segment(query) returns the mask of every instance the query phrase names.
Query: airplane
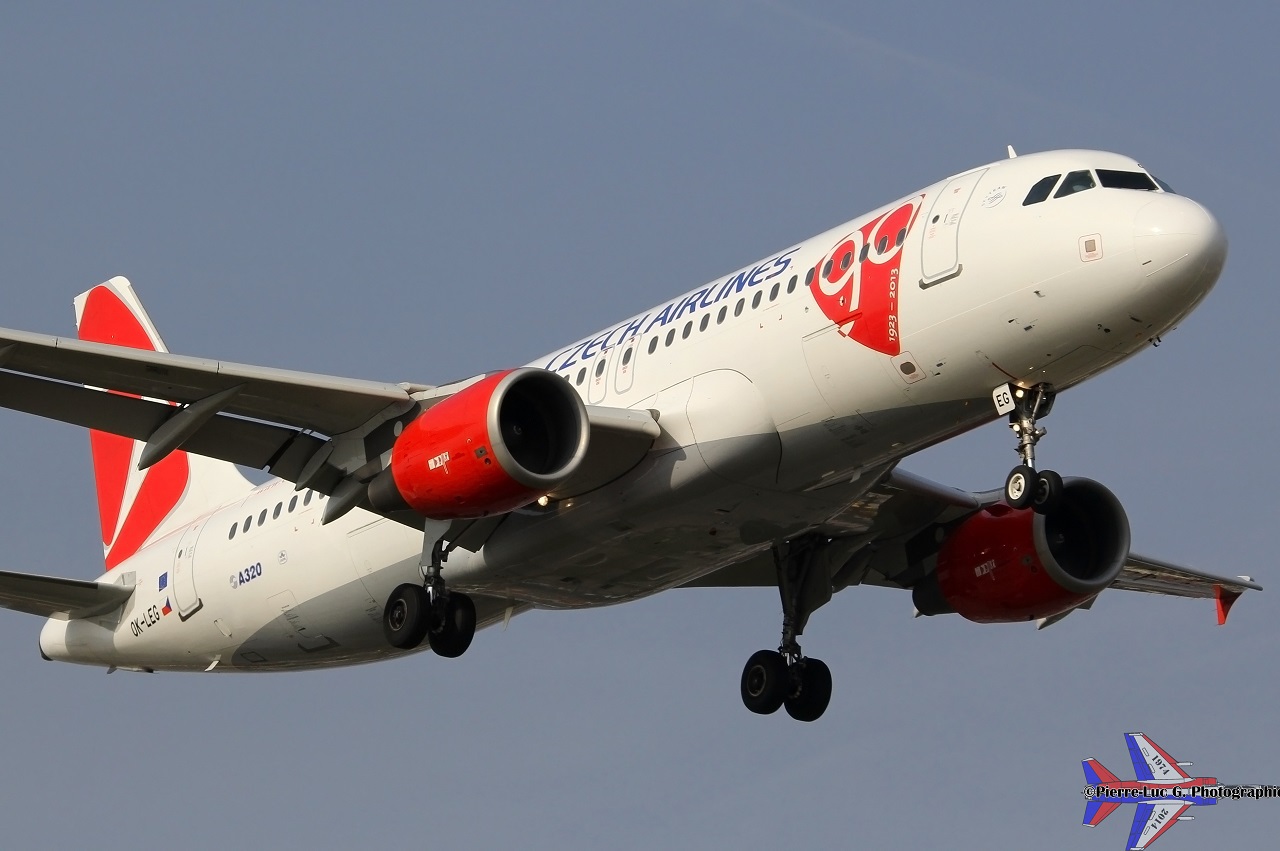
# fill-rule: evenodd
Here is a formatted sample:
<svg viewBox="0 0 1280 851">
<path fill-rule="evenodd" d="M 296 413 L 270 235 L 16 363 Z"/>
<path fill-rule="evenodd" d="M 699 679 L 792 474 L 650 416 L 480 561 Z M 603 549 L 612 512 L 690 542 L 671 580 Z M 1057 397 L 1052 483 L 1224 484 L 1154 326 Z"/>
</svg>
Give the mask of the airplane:
<svg viewBox="0 0 1280 851">
<path fill-rule="evenodd" d="M 1217 787 L 1218 779 L 1210 777 L 1192 777 L 1182 769 L 1191 766 L 1190 762 L 1178 762 L 1143 733 L 1127 733 L 1126 737 L 1136 779 L 1132 781 L 1121 781 L 1097 760 L 1092 758 L 1082 761 L 1087 784 L 1097 790 L 1087 804 L 1083 824 L 1095 828 L 1122 804 L 1137 804 L 1126 848 L 1130 851 L 1142 851 L 1180 821 L 1193 820 L 1191 816 L 1182 815 L 1189 807 L 1217 804 L 1217 796 L 1202 794 L 1207 787 Z"/>
<path fill-rule="evenodd" d="M 129 281 L 115 277 L 75 298 L 78 340 L 0 328 L 0 406 L 89 428 L 106 570 L 93 581 L 8 572 L 0 574 L 0 605 L 47 618 L 38 641 L 43 658 L 130 671 L 276 671 L 365 663 L 427 649 L 447 659 L 463 655 L 477 630 L 530 610 L 615 605 L 679 587 L 775 587 L 782 603 L 781 641 L 749 657 L 739 684 L 746 708 L 812 722 L 826 712 L 832 693 L 831 670 L 798 642 L 811 615 L 848 586 L 908 589 L 917 615 L 956 613 L 974 622 L 1054 624 L 1110 588 L 1215 600 L 1220 624 L 1243 592 L 1261 587 L 1249 577 L 1220 576 L 1132 552 L 1125 509 L 1105 485 L 1036 467 L 1035 452 L 1057 394 L 1159 342 L 1199 304 L 1220 277 L 1228 245 L 1217 219 L 1125 155 L 1067 149 L 1019 156 L 1010 147 L 1008 158 L 956 174 L 520 366 L 441 385 L 358 380 L 170 354 Z M 897 469 L 910 454 L 1005 417 L 1020 457 L 1001 488 L 970 494 Z M 276 477 L 254 487 L 236 465 Z"/>
</svg>

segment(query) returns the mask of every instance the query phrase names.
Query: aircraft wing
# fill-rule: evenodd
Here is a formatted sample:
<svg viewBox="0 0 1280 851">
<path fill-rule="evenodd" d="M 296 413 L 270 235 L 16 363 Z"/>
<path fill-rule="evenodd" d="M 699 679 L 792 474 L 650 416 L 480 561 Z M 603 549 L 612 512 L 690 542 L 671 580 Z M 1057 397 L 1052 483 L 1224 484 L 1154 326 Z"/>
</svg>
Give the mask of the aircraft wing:
<svg viewBox="0 0 1280 851">
<path fill-rule="evenodd" d="M 953 488 L 902 470 L 892 469 L 882 472 L 876 484 L 853 500 L 842 512 L 832 517 L 820 530 L 834 540 L 843 538 L 868 544 L 887 551 L 933 525 L 951 523 L 1002 499 L 1002 490 L 975 493 Z M 1246 590 L 1262 590 L 1262 586 L 1247 576 L 1224 576 L 1130 552 L 1123 568 L 1110 588 L 1191 598 L 1216 599 L 1219 623 L 1224 623 L 1229 609 Z M 733 587 L 773 585 L 777 581 L 769 558 L 755 558 L 691 581 L 686 587 Z M 908 587 L 920 578 L 909 571 L 890 573 L 878 570 L 875 557 L 862 571 L 837 571 L 837 574 L 856 575 L 855 581 L 893 587 Z M 1062 619 L 1062 614 L 1041 622 L 1041 627 Z"/>
<path fill-rule="evenodd" d="M 443 386 L 387 383 L 284 370 L 172 354 L 168 352 L 0 329 L 0 406 L 146 442 L 156 461 L 175 448 L 266 471 L 302 486 L 332 495 L 344 481 L 367 482 L 382 469 L 401 422 L 483 378 L 479 376 Z M 557 490 L 556 496 L 573 496 L 601 486 L 638 464 L 660 431 L 650 412 L 587 406 L 592 442 L 579 471 Z M 479 546 L 495 526 L 490 524 L 465 524 L 445 535 L 452 540 L 465 532 L 469 550 Z M 393 512 L 390 518 L 422 529 L 424 520 L 414 512 Z"/>
<path fill-rule="evenodd" d="M 1149 846 L 1178 822 L 1179 818 L 1192 804 L 1172 802 L 1144 803 L 1137 806 L 1126 848 L 1130 851 L 1141 851 Z"/>
<path fill-rule="evenodd" d="M 1180 767 L 1175 759 L 1143 733 L 1127 733 L 1126 738 L 1136 779 L 1141 781 L 1189 779 L 1189 775 Z"/>
<path fill-rule="evenodd" d="M 105 583 L 0 571 L 0 607 L 40 616 L 68 620 L 102 615 L 124 604 L 133 593 L 134 588 Z"/>
</svg>

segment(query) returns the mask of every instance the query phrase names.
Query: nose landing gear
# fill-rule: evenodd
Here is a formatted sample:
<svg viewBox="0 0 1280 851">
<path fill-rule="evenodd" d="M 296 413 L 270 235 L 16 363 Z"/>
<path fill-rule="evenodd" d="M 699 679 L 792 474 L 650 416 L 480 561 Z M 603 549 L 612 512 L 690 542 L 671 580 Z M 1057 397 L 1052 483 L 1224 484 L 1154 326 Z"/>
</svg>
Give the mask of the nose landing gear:
<svg viewBox="0 0 1280 851">
<path fill-rule="evenodd" d="M 1039 513 L 1048 513 L 1061 499 L 1063 487 L 1061 477 L 1054 471 L 1035 471 L 1035 446 L 1047 433 L 1046 429 L 1037 426 L 1037 421 L 1050 413 L 1056 394 L 1052 387 L 1046 384 L 1039 384 L 1029 389 L 1019 388 L 997 390 L 996 395 L 998 410 L 1009 415 L 1010 427 L 1018 438 L 1017 450 L 1022 462 L 1013 468 L 1006 479 L 1004 494 L 1006 503 L 1017 510 L 1030 507 Z"/>
</svg>

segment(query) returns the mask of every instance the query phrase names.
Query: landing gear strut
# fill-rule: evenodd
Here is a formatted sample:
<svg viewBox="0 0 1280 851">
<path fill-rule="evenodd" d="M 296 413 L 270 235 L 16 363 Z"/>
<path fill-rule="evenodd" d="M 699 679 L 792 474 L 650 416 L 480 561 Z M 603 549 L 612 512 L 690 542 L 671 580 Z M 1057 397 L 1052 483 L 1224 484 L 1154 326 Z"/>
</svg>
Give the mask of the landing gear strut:
<svg viewBox="0 0 1280 851">
<path fill-rule="evenodd" d="M 790 717 L 807 722 L 817 720 L 825 711 L 831 698 L 832 682 L 829 668 L 818 659 L 804 657 L 797 639 L 812 612 L 831 597 L 830 577 L 823 571 L 814 569 L 814 543 L 801 540 L 776 545 L 773 551 L 783 609 L 782 639 L 778 650 L 761 650 L 751 656 L 743 671 L 740 688 L 744 706 L 759 714 L 770 714 L 785 706 Z"/>
<path fill-rule="evenodd" d="M 1056 393 L 1050 385 L 1040 384 L 1029 389 L 1017 388 L 1012 391 L 1014 409 L 1009 412 L 1010 427 L 1018 438 L 1017 450 L 1022 462 L 1013 468 L 1006 479 L 1004 494 L 1006 503 L 1016 509 L 1031 507 L 1039 513 L 1046 513 L 1056 506 L 1062 495 L 1063 487 L 1061 477 L 1053 471 L 1035 471 L 1035 446 L 1047 433 L 1046 429 L 1038 427 L 1037 420 L 1048 415 L 1052 408 Z"/>
<path fill-rule="evenodd" d="M 468 649 L 474 635 L 476 623 L 476 608 L 470 597 L 462 593 L 449 591 L 441 575 L 442 565 L 447 556 L 441 539 L 432 545 L 428 561 L 424 557 L 424 582 L 421 586 L 407 583 L 399 586 L 392 592 L 384 610 L 383 624 L 385 637 L 392 646 L 401 649 L 414 649 L 425 639 L 436 654 L 448 658 L 458 658 Z"/>
</svg>

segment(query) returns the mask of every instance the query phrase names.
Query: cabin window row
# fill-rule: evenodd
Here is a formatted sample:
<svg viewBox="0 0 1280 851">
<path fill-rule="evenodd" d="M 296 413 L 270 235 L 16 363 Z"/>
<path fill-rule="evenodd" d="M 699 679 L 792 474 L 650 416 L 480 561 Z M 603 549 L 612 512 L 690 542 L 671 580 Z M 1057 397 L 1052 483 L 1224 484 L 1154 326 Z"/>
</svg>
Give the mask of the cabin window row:
<svg viewBox="0 0 1280 851">
<path fill-rule="evenodd" d="M 296 493 L 290 499 L 287 505 L 287 511 L 283 501 L 277 503 L 271 511 L 271 520 L 280 519 L 283 513 L 292 513 L 298 509 L 299 497 Z M 254 515 L 248 515 L 242 523 L 238 522 L 231 525 L 228 535 L 229 540 L 234 539 L 238 531 L 246 534 L 254 524 Z M 309 489 L 302 498 L 302 508 L 309 506 L 314 497 L 318 501 L 323 497 Z M 260 527 L 266 523 L 269 510 L 265 508 L 258 514 L 256 525 Z"/>
</svg>

